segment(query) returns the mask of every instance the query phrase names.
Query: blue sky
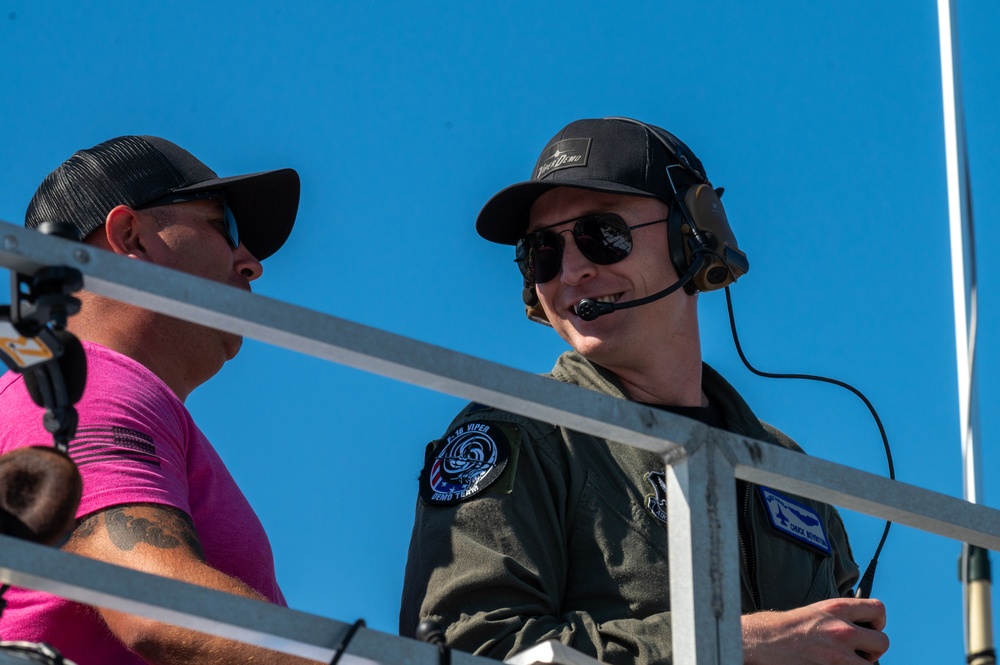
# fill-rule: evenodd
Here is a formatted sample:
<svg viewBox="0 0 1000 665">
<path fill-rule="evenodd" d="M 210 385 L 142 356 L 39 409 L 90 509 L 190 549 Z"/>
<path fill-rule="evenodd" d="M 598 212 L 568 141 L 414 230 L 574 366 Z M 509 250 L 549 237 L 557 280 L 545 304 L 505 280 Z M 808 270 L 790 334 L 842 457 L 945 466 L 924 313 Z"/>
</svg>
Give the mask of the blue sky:
<svg viewBox="0 0 1000 665">
<path fill-rule="evenodd" d="M 0 219 L 18 223 L 39 180 L 73 151 L 121 134 L 157 134 L 181 144 L 223 175 L 291 166 L 303 177 L 302 201 L 294 233 L 255 287 L 262 294 L 537 373 L 547 371 L 564 345 L 553 332 L 522 317 L 512 250 L 480 241 L 472 226 L 480 206 L 501 187 L 526 178 L 547 138 L 572 119 L 624 114 L 661 125 L 682 138 L 702 159 L 715 186 L 725 186 L 727 213 L 752 269 L 732 290 L 741 339 L 750 360 L 762 370 L 824 374 L 853 383 L 878 407 L 892 443 L 898 479 L 950 495 L 962 494 L 936 2 L 929 0 L 746 3 L 734 1 L 425 3 L 387 1 L 135 3 L 0 0 Z M 393 632 L 424 444 L 441 435 L 463 401 L 248 340 L 241 355 L 189 398 L 188 407 L 225 459 L 270 533 L 283 589 L 292 607 L 345 621 L 363 617 L 376 629 Z M 998 243 L 1000 124 L 997 120 L 1000 4 L 976 0 L 959 3 L 965 110 L 979 250 L 980 316 L 979 348 L 984 504 L 1000 504 L 1000 415 L 997 411 L 998 268 L 986 252 Z M 886 467 L 877 429 L 860 400 L 830 385 L 760 379 L 743 369 L 734 351 L 721 292 L 701 296 L 704 357 L 740 390 L 762 418 L 786 431 L 815 456 L 879 473 Z M 883 553 L 874 593 L 888 604 L 891 648 L 882 663 L 943 662 L 962 658 L 961 590 L 955 576 L 959 543 L 896 526 Z M 846 513 L 857 560 L 867 563 L 882 527 L 875 518 Z"/>
</svg>

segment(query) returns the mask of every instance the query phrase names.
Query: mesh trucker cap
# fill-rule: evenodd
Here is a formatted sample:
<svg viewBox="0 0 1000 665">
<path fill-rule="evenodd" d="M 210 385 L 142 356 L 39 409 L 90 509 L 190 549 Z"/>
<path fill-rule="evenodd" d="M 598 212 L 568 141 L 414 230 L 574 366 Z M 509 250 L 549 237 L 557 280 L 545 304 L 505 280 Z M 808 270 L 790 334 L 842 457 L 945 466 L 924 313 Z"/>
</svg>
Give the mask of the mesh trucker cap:
<svg viewBox="0 0 1000 665">
<path fill-rule="evenodd" d="M 123 204 L 136 209 L 169 195 L 219 190 L 223 192 L 237 223 L 240 240 L 259 261 L 276 253 L 289 236 L 296 216 L 299 198 L 299 177 L 294 169 L 284 169 L 222 178 L 191 154 L 170 141 L 152 136 L 122 136 L 77 152 L 47 176 L 37 190 L 26 211 L 25 227 L 36 228 L 44 221 L 62 221 L 72 223 L 82 239 L 104 224 L 107 214 L 115 207 Z"/>
<path fill-rule="evenodd" d="M 565 186 L 603 192 L 657 198 L 670 205 L 674 193 L 666 174 L 666 167 L 684 160 L 686 168 L 696 171 L 707 181 L 702 163 L 684 143 L 663 129 L 628 119 L 605 118 L 578 120 L 567 125 L 549 141 L 536 163 L 530 180 L 509 186 L 492 197 L 480 211 L 476 224 L 477 231 L 483 238 L 497 243 L 513 245 L 523 236 L 528 225 L 529 212 L 536 199 L 550 189 Z M 652 132 L 656 133 L 673 148 L 676 158 Z M 677 168 L 672 175 L 684 172 Z"/>
</svg>

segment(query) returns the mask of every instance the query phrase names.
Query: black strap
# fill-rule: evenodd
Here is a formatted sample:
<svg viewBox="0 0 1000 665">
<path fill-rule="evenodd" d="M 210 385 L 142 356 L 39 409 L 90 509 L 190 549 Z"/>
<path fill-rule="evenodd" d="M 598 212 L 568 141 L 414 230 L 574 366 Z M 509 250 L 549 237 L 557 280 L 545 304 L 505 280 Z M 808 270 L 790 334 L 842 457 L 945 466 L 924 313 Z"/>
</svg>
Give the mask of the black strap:
<svg viewBox="0 0 1000 665">
<path fill-rule="evenodd" d="M 360 618 L 353 623 L 336 649 L 336 651 L 329 665 L 336 665 L 347 648 L 359 628 L 366 626 L 365 620 Z"/>
</svg>

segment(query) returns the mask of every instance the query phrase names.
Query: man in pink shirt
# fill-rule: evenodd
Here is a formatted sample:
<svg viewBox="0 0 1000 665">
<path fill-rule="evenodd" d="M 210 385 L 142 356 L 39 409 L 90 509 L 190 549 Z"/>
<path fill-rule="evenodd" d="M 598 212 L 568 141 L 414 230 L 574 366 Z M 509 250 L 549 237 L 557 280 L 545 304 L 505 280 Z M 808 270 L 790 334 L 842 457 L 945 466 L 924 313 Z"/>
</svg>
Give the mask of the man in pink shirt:
<svg viewBox="0 0 1000 665">
<path fill-rule="evenodd" d="M 89 379 L 77 408 L 80 421 L 68 452 L 79 468 L 84 486 L 77 526 L 64 549 L 87 557 L 268 602 L 286 604 L 276 581 L 271 549 L 260 522 L 210 443 L 196 426 L 183 403 L 192 390 L 212 377 L 239 349 L 243 338 L 83 291 L 81 312 L 70 319 L 68 329 L 84 343 Z M 186 151 L 163 138 L 125 135 L 76 153 L 45 178 L 27 209 L 25 226 L 35 228 L 45 221 L 71 222 L 85 244 L 137 260 L 146 261 L 245 289 L 263 273 L 260 262 L 278 250 L 291 232 L 298 206 L 299 178 L 291 169 L 222 178 Z M 0 622 L 0 639 L 47 642 L 81 665 L 115 663 L 290 663 L 299 659 L 104 609 L 87 607 L 41 592 L 10 588 Z M 50 440 L 42 424 L 43 410 L 32 402 L 18 373 L 6 373 L 0 382 L 0 453 Z"/>
</svg>

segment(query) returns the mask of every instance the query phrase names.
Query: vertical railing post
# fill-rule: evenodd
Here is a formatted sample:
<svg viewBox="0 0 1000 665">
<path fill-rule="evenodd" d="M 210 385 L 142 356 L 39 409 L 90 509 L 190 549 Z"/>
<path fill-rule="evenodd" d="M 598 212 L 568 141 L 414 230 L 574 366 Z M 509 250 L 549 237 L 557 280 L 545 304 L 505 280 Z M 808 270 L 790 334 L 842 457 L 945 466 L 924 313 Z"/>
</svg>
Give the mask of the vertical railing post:
<svg viewBox="0 0 1000 665">
<path fill-rule="evenodd" d="M 742 642 L 740 626 L 741 606 L 734 467 L 710 440 L 679 462 L 667 461 L 667 500 L 671 614 L 674 663 L 678 665 L 742 663 Z"/>
</svg>

